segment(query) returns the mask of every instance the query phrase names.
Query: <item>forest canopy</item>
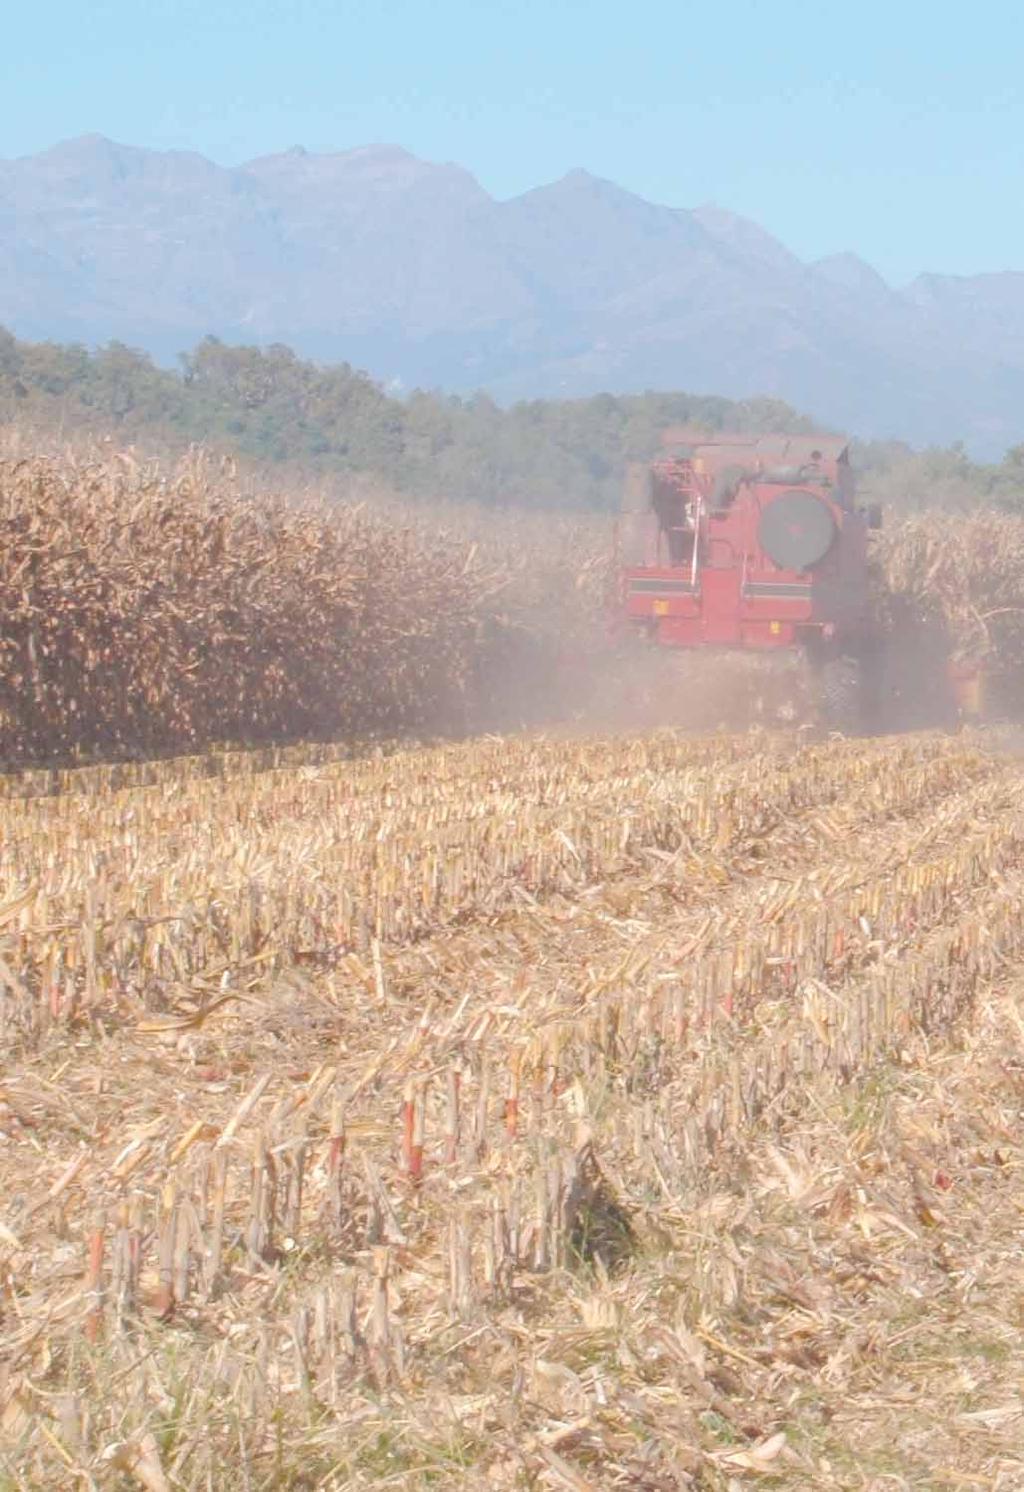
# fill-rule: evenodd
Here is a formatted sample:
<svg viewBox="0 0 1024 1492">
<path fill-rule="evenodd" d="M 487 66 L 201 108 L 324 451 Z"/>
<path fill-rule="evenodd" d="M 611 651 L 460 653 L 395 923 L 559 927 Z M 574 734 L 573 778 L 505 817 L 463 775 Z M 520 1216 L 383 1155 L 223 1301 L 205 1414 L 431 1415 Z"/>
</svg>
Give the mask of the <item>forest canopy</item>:
<svg viewBox="0 0 1024 1492">
<path fill-rule="evenodd" d="M 92 352 L 81 346 L 23 342 L 0 328 L 0 420 L 58 425 L 66 431 L 113 431 L 121 441 L 170 451 L 192 443 L 208 444 L 256 461 L 298 463 L 318 473 L 371 473 L 405 493 L 515 507 L 608 509 L 616 506 L 624 463 L 651 455 L 665 425 L 693 421 L 713 430 L 725 427 L 798 433 L 814 428 L 785 404 L 768 398 L 742 402 L 670 392 L 564 401 L 529 401 L 503 408 L 485 394 L 464 398 L 422 389 L 400 398 L 351 365 L 325 366 L 301 359 L 285 346 L 229 346 L 211 337 L 181 358 L 180 372 L 156 366 L 148 355 L 116 342 Z"/>
<path fill-rule="evenodd" d="M 580 399 L 523 401 L 504 408 L 484 393 L 464 398 L 429 389 L 399 396 L 348 364 L 328 366 L 301 359 L 286 346 L 231 346 L 211 337 L 181 357 L 179 370 L 158 367 L 147 354 L 115 342 L 101 348 L 21 341 L 0 327 L 0 422 L 64 432 L 113 433 L 119 441 L 164 454 L 202 443 L 256 462 L 296 464 L 311 476 L 367 474 L 412 497 L 444 498 L 501 507 L 612 510 L 617 504 L 625 463 L 650 457 L 665 426 L 673 424 L 795 434 L 815 431 L 814 423 L 777 399 L 734 400 L 714 396 L 659 392 Z M 1024 509 L 1024 446 L 1014 447 L 1000 465 L 973 463 L 959 446 L 921 452 L 890 442 L 859 445 L 856 451 L 865 489 L 892 506 L 963 508 L 983 503 L 1017 511 Z"/>
</svg>

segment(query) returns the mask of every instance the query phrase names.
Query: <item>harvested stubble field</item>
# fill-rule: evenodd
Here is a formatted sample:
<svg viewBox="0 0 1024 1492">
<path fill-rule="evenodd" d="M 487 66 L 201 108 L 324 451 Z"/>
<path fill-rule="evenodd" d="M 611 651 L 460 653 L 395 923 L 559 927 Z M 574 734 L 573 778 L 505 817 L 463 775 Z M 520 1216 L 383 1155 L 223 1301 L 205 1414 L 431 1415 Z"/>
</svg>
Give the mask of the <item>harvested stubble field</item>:
<svg viewBox="0 0 1024 1492">
<path fill-rule="evenodd" d="M 757 734 L 696 739 L 669 734 L 597 739 L 499 738 L 354 760 L 327 746 L 8 778 L 0 802 L 0 985 L 2 989 L 0 1485 L 13 1488 L 630 1488 L 1020 1488 L 1024 1483 L 1024 1260 L 1020 1251 L 1024 766 L 968 737 L 814 743 Z"/>
</svg>

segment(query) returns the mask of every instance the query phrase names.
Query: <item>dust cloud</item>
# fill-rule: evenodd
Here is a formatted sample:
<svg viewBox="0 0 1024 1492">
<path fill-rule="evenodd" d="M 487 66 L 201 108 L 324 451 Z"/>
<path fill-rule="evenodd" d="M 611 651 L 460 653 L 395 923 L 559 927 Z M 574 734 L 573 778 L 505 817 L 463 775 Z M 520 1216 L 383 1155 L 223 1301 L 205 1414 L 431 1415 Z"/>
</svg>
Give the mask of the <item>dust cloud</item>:
<svg viewBox="0 0 1024 1492">
<path fill-rule="evenodd" d="M 738 651 L 666 649 L 633 640 L 571 652 L 552 650 L 549 642 L 533 637 L 490 657 L 487 677 L 478 679 L 464 723 L 468 734 L 546 729 L 585 734 L 642 732 L 668 728 L 697 733 L 759 729 L 817 731 L 831 729 L 822 713 L 819 685 L 804 655 L 797 650 L 768 654 Z M 879 645 L 864 667 L 865 683 L 857 726 L 846 725 L 846 734 L 877 735 L 956 728 L 962 723 L 948 675 L 948 639 L 934 626 L 904 629 Z"/>
</svg>

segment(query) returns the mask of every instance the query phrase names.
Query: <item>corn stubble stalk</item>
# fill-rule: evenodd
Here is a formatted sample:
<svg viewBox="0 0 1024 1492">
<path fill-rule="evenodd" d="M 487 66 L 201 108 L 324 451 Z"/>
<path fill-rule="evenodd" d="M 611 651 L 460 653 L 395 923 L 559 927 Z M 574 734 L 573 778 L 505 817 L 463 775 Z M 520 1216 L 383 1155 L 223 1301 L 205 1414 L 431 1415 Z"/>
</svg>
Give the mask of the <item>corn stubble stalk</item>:
<svg viewBox="0 0 1024 1492">
<path fill-rule="evenodd" d="M 516 1281 L 600 1262 L 609 1269 L 634 1246 L 632 1224 L 598 1154 L 612 1149 L 619 1172 L 682 1192 L 712 1175 L 722 1153 L 762 1123 L 775 1123 L 811 1084 L 846 1082 L 918 1028 L 932 1031 L 958 1022 L 994 958 L 1021 946 L 1016 907 L 1024 833 L 1014 786 L 977 754 L 956 746 L 818 747 L 794 766 L 751 747 L 706 748 L 702 768 L 692 746 L 600 746 L 614 813 L 659 789 L 678 798 L 671 757 L 690 775 L 682 846 L 702 846 L 717 917 L 698 899 L 673 934 L 672 980 L 650 980 L 643 958 L 578 970 L 579 1002 L 558 1019 L 525 979 L 515 985 L 523 1021 L 508 1026 L 482 993 L 457 1007 L 457 1030 L 488 1044 L 472 1061 L 444 1059 L 453 1026 L 409 1010 L 406 1042 L 375 1068 L 369 1112 L 402 1113 L 402 1144 L 387 1133 L 374 1165 L 355 1124 L 366 1180 L 349 1179 L 345 1216 L 339 1199 L 353 1093 L 316 1067 L 300 1089 L 268 1071 L 225 1103 L 216 1142 L 188 1173 L 198 1122 L 169 1144 L 157 1227 L 158 1317 L 212 1305 L 212 1282 L 236 1292 L 253 1268 L 233 1276 L 221 1264 L 229 1196 L 257 1277 L 276 1278 L 273 1225 L 305 1244 L 327 1212 L 330 1248 L 358 1261 L 337 1286 L 301 1296 L 262 1330 L 248 1391 L 255 1410 L 286 1361 L 300 1399 L 338 1403 L 340 1387 L 368 1373 L 379 1389 L 405 1379 L 408 1349 L 393 1298 L 424 1291 L 421 1264 L 442 1264 L 445 1316 L 471 1330 L 480 1313 L 515 1298 Z M 557 1098 L 589 1077 L 605 1093 L 638 1079 L 636 1057 L 658 1037 L 658 1077 L 639 1123 L 636 1100 L 578 1144 L 575 1106 Z M 808 880 L 741 877 L 730 899 L 718 889 L 714 853 L 738 863 L 768 833 L 790 838 L 799 869 L 803 842 L 852 847 L 808 864 Z M 109 1291 L 104 1292 L 102 1231 L 91 1225 L 87 1340 L 99 1342 L 106 1294 L 110 1326 L 128 1318 L 124 1231 L 131 1214 L 118 1207 Z M 515 746 L 519 770 L 551 796 L 567 752 L 581 777 L 574 747 Z M 304 1209 L 307 1124 L 321 1152 L 330 1207 Z M 364 964 L 364 989 L 392 988 L 401 944 L 380 943 Z M 621 855 L 621 827 L 607 843 L 590 807 L 591 840 L 576 823 L 569 838 L 587 845 L 591 867 Z M 842 824 L 887 825 L 880 865 L 866 864 Z M 586 883 L 559 879 L 580 855 L 536 847 L 536 866 L 550 865 L 563 897 Z M 190 1256 L 202 1231 L 208 1273 L 204 1301 L 190 1303 Z M 644 833 L 634 824 L 633 853 L 666 840 L 666 821 L 654 815 Z M 872 944 L 909 938 L 899 969 L 880 963 Z M 409 859 L 392 895 L 418 894 L 419 873 Z M 706 1013 L 696 1051 L 680 1005 Z M 442 1073 L 434 1138 L 427 1073 Z M 480 847 L 505 866 L 503 841 L 489 834 Z M 372 793 L 397 791 L 394 770 L 375 778 Z M 404 791 L 421 795 L 422 770 L 413 764 Z M 105 943 L 97 941 L 97 978 L 103 991 Z M 460 1144 L 462 1115 L 472 1116 L 470 1143 Z M 423 1164 L 436 1142 L 446 1167 Z M 586 758 L 590 774 L 601 769 L 596 751 Z M 720 803 L 728 803 L 728 830 L 722 833 Z M 530 919 L 549 916 L 535 900 Z M 404 1076 L 406 1058 L 420 1075 Z"/>
<path fill-rule="evenodd" d="M 104 1311 L 103 1267 L 104 1262 L 106 1217 L 101 1210 L 93 1217 L 88 1237 L 88 1256 L 85 1283 L 86 1294 L 90 1299 L 85 1326 L 85 1335 L 89 1341 L 94 1343 L 98 1340 L 102 1330 Z"/>
<path fill-rule="evenodd" d="M 12 1258 L 37 1279 L 5 1331 L 5 1357 L 31 1380 L 40 1322 L 96 1355 L 133 1341 L 141 1326 L 202 1363 L 194 1400 L 237 1405 L 244 1445 L 218 1443 L 218 1456 L 262 1459 L 266 1447 L 244 1439 L 277 1408 L 312 1421 L 441 1373 L 475 1338 L 530 1341 L 544 1310 L 583 1288 L 618 1290 L 659 1206 L 691 1247 L 691 1214 L 705 1197 L 732 1193 L 735 1157 L 915 1042 L 938 1042 L 964 1020 L 992 972 L 1023 953 L 1024 835 L 1019 768 L 954 739 L 823 743 L 667 736 L 638 739 L 496 740 L 354 761 L 321 746 L 68 773 L 51 795 L 0 797 L 0 953 L 5 965 L 12 1123 L 45 1124 L 53 1152 L 11 1183 L 32 1197 Z M 62 1234 L 87 1266 L 85 1287 L 64 1298 Z M 202 1485 L 195 1465 L 175 1465 L 177 1482 Z M 9 1148 L 15 1170 L 31 1147 Z"/>
</svg>

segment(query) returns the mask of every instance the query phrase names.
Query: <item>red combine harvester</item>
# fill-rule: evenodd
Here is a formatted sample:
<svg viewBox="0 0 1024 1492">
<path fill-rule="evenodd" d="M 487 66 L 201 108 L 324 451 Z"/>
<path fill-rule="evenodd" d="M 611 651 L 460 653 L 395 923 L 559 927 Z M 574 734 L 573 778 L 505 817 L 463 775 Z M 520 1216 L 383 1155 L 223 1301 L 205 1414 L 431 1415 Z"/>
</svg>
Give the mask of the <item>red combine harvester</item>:
<svg viewBox="0 0 1024 1492">
<path fill-rule="evenodd" d="M 855 729 L 864 721 L 874 646 L 868 589 L 867 546 L 869 529 L 880 525 L 877 510 L 858 510 L 846 441 L 841 438 L 721 435 L 712 438 L 669 429 L 659 460 L 629 469 L 619 532 L 621 622 L 653 643 L 671 648 L 742 649 L 766 655 L 801 652 L 813 669 L 819 703 L 828 722 L 842 729 Z"/>
</svg>

